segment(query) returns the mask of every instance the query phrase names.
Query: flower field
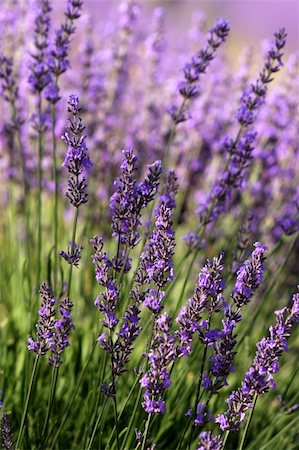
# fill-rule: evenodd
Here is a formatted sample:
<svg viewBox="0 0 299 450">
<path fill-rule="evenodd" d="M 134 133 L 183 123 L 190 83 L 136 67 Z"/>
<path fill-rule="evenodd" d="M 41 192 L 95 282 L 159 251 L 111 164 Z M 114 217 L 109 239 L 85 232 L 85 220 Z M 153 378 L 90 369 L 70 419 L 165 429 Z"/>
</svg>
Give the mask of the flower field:
<svg viewBox="0 0 299 450">
<path fill-rule="evenodd" d="M 299 298 L 298 260 L 299 256 L 299 56 L 288 48 L 288 29 L 282 25 L 259 46 L 241 45 L 229 17 L 213 20 L 190 3 L 192 13 L 182 49 L 168 47 L 168 28 L 175 27 L 170 4 L 149 8 L 138 0 L 113 1 L 105 12 L 105 1 L 92 6 L 82 0 L 49 0 L 3 0 L 0 7 L 0 180 L 0 418 L 3 449 L 65 450 L 69 449 L 134 450 L 295 450 L 299 448 L 298 414 L 299 406 L 298 344 Z M 102 10 L 106 20 L 99 22 L 93 12 Z"/>
</svg>

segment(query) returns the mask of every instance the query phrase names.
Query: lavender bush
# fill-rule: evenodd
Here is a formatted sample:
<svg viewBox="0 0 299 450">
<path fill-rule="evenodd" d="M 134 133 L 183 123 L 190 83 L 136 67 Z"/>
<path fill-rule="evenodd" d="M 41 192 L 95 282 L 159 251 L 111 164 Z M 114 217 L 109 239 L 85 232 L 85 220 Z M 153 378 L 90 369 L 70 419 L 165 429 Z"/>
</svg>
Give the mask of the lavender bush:
<svg viewBox="0 0 299 450">
<path fill-rule="evenodd" d="M 176 68 L 168 57 L 166 29 L 169 19 L 163 8 L 154 9 L 148 22 L 139 0 L 122 0 L 118 8 L 112 4 L 113 19 L 104 26 L 98 24 L 82 0 L 66 0 L 62 13 L 52 0 L 4 1 L 0 13 L 1 44 L 0 49 L 1 122 L 0 127 L 1 202 L 0 233 L 1 252 L 0 295 L 0 412 L 2 448 L 9 449 L 184 449 L 193 450 L 256 449 L 291 450 L 299 447 L 297 423 L 299 407 L 296 324 L 299 320 L 298 239 L 299 224 L 298 55 L 289 53 L 287 31 L 281 27 L 264 46 L 261 56 L 257 48 L 246 49 L 232 66 L 228 43 L 238 38 L 228 19 L 217 19 L 213 24 L 199 12 L 195 15 L 182 52 L 176 54 Z"/>
</svg>

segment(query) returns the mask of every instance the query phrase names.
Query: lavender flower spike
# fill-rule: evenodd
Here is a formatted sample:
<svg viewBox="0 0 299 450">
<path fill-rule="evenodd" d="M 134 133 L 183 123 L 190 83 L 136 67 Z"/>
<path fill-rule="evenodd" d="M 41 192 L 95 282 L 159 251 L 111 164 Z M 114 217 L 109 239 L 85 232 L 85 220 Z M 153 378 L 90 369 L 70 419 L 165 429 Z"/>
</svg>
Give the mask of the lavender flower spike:
<svg viewBox="0 0 299 450">
<path fill-rule="evenodd" d="M 209 431 L 210 432 L 202 432 L 200 435 L 199 444 L 199 448 L 198 446 L 197 450 L 222 450 L 223 443 L 220 436 L 219 435 L 215 436 Z"/>
<path fill-rule="evenodd" d="M 55 306 L 56 300 L 52 294 L 51 289 L 46 285 L 47 284 L 43 282 L 40 288 L 41 304 L 41 308 L 38 312 L 39 317 L 39 321 L 36 325 L 37 330 L 36 335 L 36 341 L 31 337 L 28 338 L 28 350 L 35 352 L 37 355 L 41 356 L 45 355 L 48 350 L 51 346 L 53 342 L 53 338 L 55 322 Z"/>
<path fill-rule="evenodd" d="M 264 267 L 263 263 L 265 259 L 264 254 L 267 249 L 268 248 L 257 242 L 254 245 L 255 249 L 252 253 L 250 260 L 246 260 L 243 266 L 238 270 L 237 274 L 237 278 L 234 290 L 232 296 L 233 300 L 238 308 L 240 308 L 248 303 L 253 295 L 255 291 L 261 283 L 263 277 Z"/>
<path fill-rule="evenodd" d="M 63 166 L 67 168 L 70 174 L 70 177 L 68 181 L 68 189 L 66 195 L 69 199 L 72 205 L 77 208 L 82 204 L 87 202 L 88 198 L 86 178 L 81 176 L 84 170 L 85 172 L 92 167 L 92 163 L 89 157 L 86 142 L 86 137 L 83 133 L 85 128 L 79 115 L 81 109 L 79 105 L 79 99 L 77 95 L 70 95 L 68 103 L 68 111 L 73 116 L 68 118 L 67 132 L 62 136 L 62 140 L 69 146 L 63 163 Z"/>
<path fill-rule="evenodd" d="M 172 335 L 170 331 L 170 317 L 165 313 L 155 318 L 154 331 L 152 345 L 148 354 L 149 368 L 140 381 L 141 386 L 146 389 L 142 405 L 145 411 L 149 414 L 160 414 L 165 412 L 165 403 L 163 399 L 163 393 L 171 384 L 169 372 L 166 371 L 170 363 L 174 360 L 176 356 L 175 335 Z"/>
<path fill-rule="evenodd" d="M 222 262 L 223 255 L 222 254 L 217 258 L 213 258 L 212 262 L 208 259 L 206 264 L 199 273 L 198 280 L 192 296 L 188 301 L 187 305 L 182 307 L 175 321 L 179 324 L 179 329 L 177 332 L 177 336 L 180 342 L 179 347 L 179 356 L 188 356 L 192 350 L 192 342 L 195 333 L 201 331 L 201 321 L 202 315 L 205 310 L 209 311 L 210 313 L 218 311 L 220 302 L 222 302 L 222 292 L 225 287 L 225 280 L 222 278 L 221 273 L 224 269 Z"/>
<path fill-rule="evenodd" d="M 113 235 L 121 244 L 126 245 L 132 248 L 137 245 L 140 239 L 137 228 L 141 224 L 140 220 L 141 210 L 149 204 L 153 199 L 158 189 L 160 175 L 162 170 L 161 161 L 157 161 L 148 167 L 148 172 L 143 182 L 136 184 L 135 174 L 137 170 L 136 164 L 138 159 L 134 154 L 132 149 L 123 151 L 124 158 L 121 165 L 122 174 L 114 184 L 116 189 L 110 200 L 110 210 L 112 217 L 112 223 Z"/>
<path fill-rule="evenodd" d="M 288 350 L 287 342 L 292 328 L 294 324 L 299 321 L 299 293 L 293 295 L 291 308 L 286 307 L 275 312 L 276 316 L 276 325 L 269 328 L 269 336 L 257 343 L 257 351 L 252 366 L 246 374 L 240 388 L 232 392 L 227 401 L 228 405 L 228 410 L 223 414 L 218 415 L 215 422 L 219 423 L 221 430 L 237 431 L 242 421 L 245 419 L 246 411 L 252 407 L 255 395 L 261 395 L 266 393 L 271 389 L 275 389 L 275 383 L 272 375 L 280 370 L 278 361 L 283 352 Z"/>
<path fill-rule="evenodd" d="M 55 321 L 53 336 L 51 345 L 50 350 L 52 354 L 49 358 L 49 364 L 55 367 L 59 367 L 62 363 L 61 356 L 65 348 L 69 346 L 69 339 L 70 333 L 74 326 L 71 316 L 71 310 L 73 305 L 71 301 L 67 297 L 61 300 L 59 311 L 61 318 Z"/>
</svg>

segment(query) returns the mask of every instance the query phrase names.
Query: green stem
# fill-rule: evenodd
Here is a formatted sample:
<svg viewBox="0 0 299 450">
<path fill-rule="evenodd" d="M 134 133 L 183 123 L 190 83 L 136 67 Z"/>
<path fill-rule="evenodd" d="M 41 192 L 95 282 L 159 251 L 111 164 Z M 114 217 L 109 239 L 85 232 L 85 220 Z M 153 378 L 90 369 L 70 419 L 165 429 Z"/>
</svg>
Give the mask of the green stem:
<svg viewBox="0 0 299 450">
<path fill-rule="evenodd" d="M 145 427 L 143 440 L 141 450 L 145 450 L 146 446 L 146 443 L 150 427 L 151 420 L 152 416 L 152 413 L 148 415 L 147 421 Z"/>
<path fill-rule="evenodd" d="M 228 431 L 225 432 L 223 441 L 222 446 L 222 450 L 224 450 L 228 437 L 230 433 L 229 429 Z"/>
<path fill-rule="evenodd" d="M 36 205 L 37 211 L 36 209 L 37 219 L 37 261 L 36 284 L 36 289 L 38 293 L 40 283 L 41 271 L 41 258 L 42 236 L 42 201 L 41 197 L 42 193 L 42 165 L 43 135 L 41 127 L 39 125 L 38 136 L 38 184 Z M 38 100 L 38 109 L 39 121 L 41 116 L 42 110 L 42 100 L 41 93 L 39 93 Z"/>
<path fill-rule="evenodd" d="M 256 404 L 258 396 L 258 394 L 255 394 L 252 406 L 249 417 L 246 423 L 243 435 L 242 436 L 241 442 L 239 448 L 238 446 L 238 450 L 242 450 L 244 446 L 246 438 L 248 431 L 252 418 Z"/>
<path fill-rule="evenodd" d="M 75 245 L 76 233 L 78 220 L 79 210 L 79 209 L 77 206 L 75 213 L 73 225 L 72 237 L 71 246 L 71 253 L 73 256 Z M 73 264 L 70 264 L 69 268 L 68 285 L 67 296 L 69 297 L 71 293 L 71 286 L 72 278 Z"/>
<path fill-rule="evenodd" d="M 115 376 L 113 367 L 114 363 L 114 357 L 113 353 L 114 349 L 112 338 L 110 335 L 110 341 L 111 351 L 110 356 L 111 354 L 111 367 L 112 385 L 113 397 L 114 413 L 115 425 L 116 429 L 117 449 L 120 450 L 119 431 L 118 415 L 117 410 L 116 390 L 115 380 Z"/>
<path fill-rule="evenodd" d="M 65 423 L 69 417 L 69 413 L 73 405 L 75 399 L 80 387 L 86 371 L 93 354 L 97 344 L 97 341 L 95 341 L 91 351 L 87 359 L 75 388 L 75 389 L 71 398 L 68 404 L 64 415 L 61 421 L 58 429 L 53 439 L 50 447 L 49 450 L 53 449 L 56 443 L 58 438 Z M 52 429 L 51 432 L 48 437 L 46 442 L 45 443 L 45 448 L 51 434 L 52 434 Z"/>
<path fill-rule="evenodd" d="M 47 411 L 45 420 L 43 428 L 42 434 L 46 439 L 49 421 L 51 414 L 53 404 L 55 395 L 57 381 L 58 375 L 59 367 L 54 367 L 53 371 L 52 372 L 52 377 L 50 389 L 49 394 Z"/>
<path fill-rule="evenodd" d="M 36 375 L 39 359 L 39 355 L 36 355 L 36 356 L 33 367 L 30 381 L 28 389 L 27 394 L 25 405 L 22 416 L 20 428 L 16 444 L 16 449 L 19 449 L 22 437 L 23 432 L 28 410 L 30 400 L 33 388 L 35 381 Z"/>
<path fill-rule="evenodd" d="M 105 409 L 106 404 L 107 400 L 107 397 L 105 397 L 103 405 L 100 413 L 98 416 L 95 426 L 94 426 L 92 434 L 88 445 L 87 450 L 91 450 L 94 439 L 100 422 L 104 411 Z"/>
<path fill-rule="evenodd" d="M 126 432 L 125 436 L 124 436 L 122 445 L 121 450 L 124 450 L 128 438 L 129 438 L 133 424 L 134 424 L 135 416 L 137 411 L 138 405 L 139 407 L 142 392 L 141 388 L 139 388 L 138 393 L 137 400 L 135 403 L 134 407 Z M 139 376 L 137 376 L 134 384 L 131 391 L 135 388 L 136 385 L 139 380 Z M 108 450 L 109 447 L 108 446 L 110 442 L 111 438 L 111 435 L 110 438 L 105 449 Z M 131 394 L 131 392 L 129 395 L 130 398 Z M 127 400 L 126 403 L 127 405 Z"/>
<path fill-rule="evenodd" d="M 195 402 L 194 405 L 194 409 L 192 415 L 192 424 L 189 437 L 188 445 L 188 449 L 190 449 L 192 441 L 192 439 L 195 427 L 195 423 L 194 422 L 196 414 L 197 407 L 199 400 L 200 395 L 200 391 L 202 380 L 206 358 L 207 354 L 208 346 L 209 345 L 205 344 L 200 373 L 200 374 L 197 386 Z M 209 317 L 209 322 L 208 324 L 207 331 L 209 331 L 210 319 Z"/>
<path fill-rule="evenodd" d="M 107 358 L 107 354 L 105 351 L 105 355 L 101 364 L 99 374 L 100 384 L 99 382 L 100 388 L 100 389 L 96 402 L 95 411 L 90 422 L 91 424 L 95 423 L 90 440 L 89 439 L 88 448 L 90 448 L 91 447 L 97 431 L 100 420 L 96 419 L 97 414 L 101 398 L 102 393 L 101 389 L 105 374 L 106 364 Z M 102 409 L 100 414 L 102 418 L 103 411 Z"/>
<path fill-rule="evenodd" d="M 51 109 L 52 123 L 52 144 L 53 166 L 54 190 L 54 209 L 53 213 L 54 217 L 54 295 L 58 294 L 57 293 L 58 265 L 58 178 L 57 155 L 57 145 L 55 132 L 56 126 L 56 106 L 52 105 Z"/>
</svg>

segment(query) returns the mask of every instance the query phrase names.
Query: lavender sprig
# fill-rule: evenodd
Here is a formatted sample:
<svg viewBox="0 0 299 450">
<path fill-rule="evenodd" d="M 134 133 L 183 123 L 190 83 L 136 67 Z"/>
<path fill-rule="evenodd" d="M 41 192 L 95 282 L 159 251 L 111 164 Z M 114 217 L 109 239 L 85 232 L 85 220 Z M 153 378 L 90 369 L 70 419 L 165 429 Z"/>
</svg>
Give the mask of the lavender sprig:
<svg viewBox="0 0 299 450">
<path fill-rule="evenodd" d="M 192 296 L 188 301 L 187 305 L 182 307 L 176 319 L 180 329 L 177 332 L 177 337 L 179 341 L 179 356 L 189 356 L 192 350 L 192 344 L 194 337 L 194 333 L 202 333 L 202 327 L 206 327 L 206 322 L 201 322 L 204 311 L 207 311 L 209 315 L 220 310 L 222 306 L 222 293 L 225 287 L 225 281 L 222 277 L 221 273 L 224 267 L 222 263 L 223 255 L 222 253 L 218 258 L 213 258 L 213 260 L 207 260 L 206 264 L 199 273 L 198 280 Z"/>
<path fill-rule="evenodd" d="M 171 384 L 169 372 L 167 370 L 169 365 L 176 357 L 175 335 L 172 334 L 170 330 L 171 324 L 169 315 L 165 313 L 160 316 L 157 316 L 155 320 L 153 337 L 151 347 L 148 354 L 149 368 L 140 381 L 141 387 L 145 388 L 144 399 L 142 405 L 145 411 L 149 414 L 160 414 L 165 412 L 165 403 L 163 399 L 163 393 Z"/>
<path fill-rule="evenodd" d="M 55 307 L 56 301 L 54 297 L 50 288 L 46 285 L 47 284 L 43 282 L 40 288 L 41 303 L 41 307 L 38 313 L 39 317 L 39 321 L 36 325 L 37 332 L 36 333 L 36 338 L 35 340 L 31 337 L 28 338 L 28 350 L 33 351 L 36 355 L 41 356 L 45 355 L 50 348 L 53 342 L 53 338 L 55 322 Z"/>
<path fill-rule="evenodd" d="M 69 338 L 71 331 L 75 327 L 72 321 L 71 312 L 73 305 L 67 296 L 61 300 L 59 310 L 60 318 L 55 321 L 54 328 L 53 338 L 51 343 L 50 350 L 52 354 L 49 358 L 49 364 L 57 368 L 63 363 L 61 356 L 65 348 L 69 346 Z"/>
<path fill-rule="evenodd" d="M 216 221 L 220 214 L 226 210 L 232 198 L 233 194 L 244 186 L 245 177 L 251 164 L 253 148 L 253 144 L 256 136 L 256 132 L 249 128 L 254 122 L 258 111 L 264 102 L 267 92 L 267 86 L 273 79 L 272 75 L 280 70 L 282 63 L 282 50 L 286 41 L 286 33 L 284 29 L 280 29 L 274 36 L 276 40 L 266 55 L 264 66 L 256 82 L 247 89 L 241 98 L 241 103 L 236 116 L 240 126 L 236 140 L 226 140 L 226 146 L 228 149 L 229 157 L 224 169 L 220 176 L 215 182 L 207 199 L 206 203 L 200 206 L 197 211 L 200 217 L 201 223 L 205 226 L 210 223 Z M 246 129 L 245 133 L 242 137 L 242 129 Z"/>
<path fill-rule="evenodd" d="M 285 307 L 275 312 L 276 316 L 276 325 L 269 327 L 269 336 L 263 339 L 257 343 L 257 351 L 251 367 L 246 374 L 240 388 L 232 392 L 227 401 L 228 405 L 228 410 L 223 414 L 218 415 L 215 422 L 219 423 L 221 430 L 237 431 L 242 421 L 244 421 L 248 409 L 252 408 L 255 396 L 263 395 L 271 389 L 275 389 L 275 382 L 273 376 L 279 369 L 279 358 L 284 352 L 288 350 L 287 342 L 294 324 L 299 321 L 299 293 L 293 295 L 292 304 L 290 308 Z"/>
</svg>

